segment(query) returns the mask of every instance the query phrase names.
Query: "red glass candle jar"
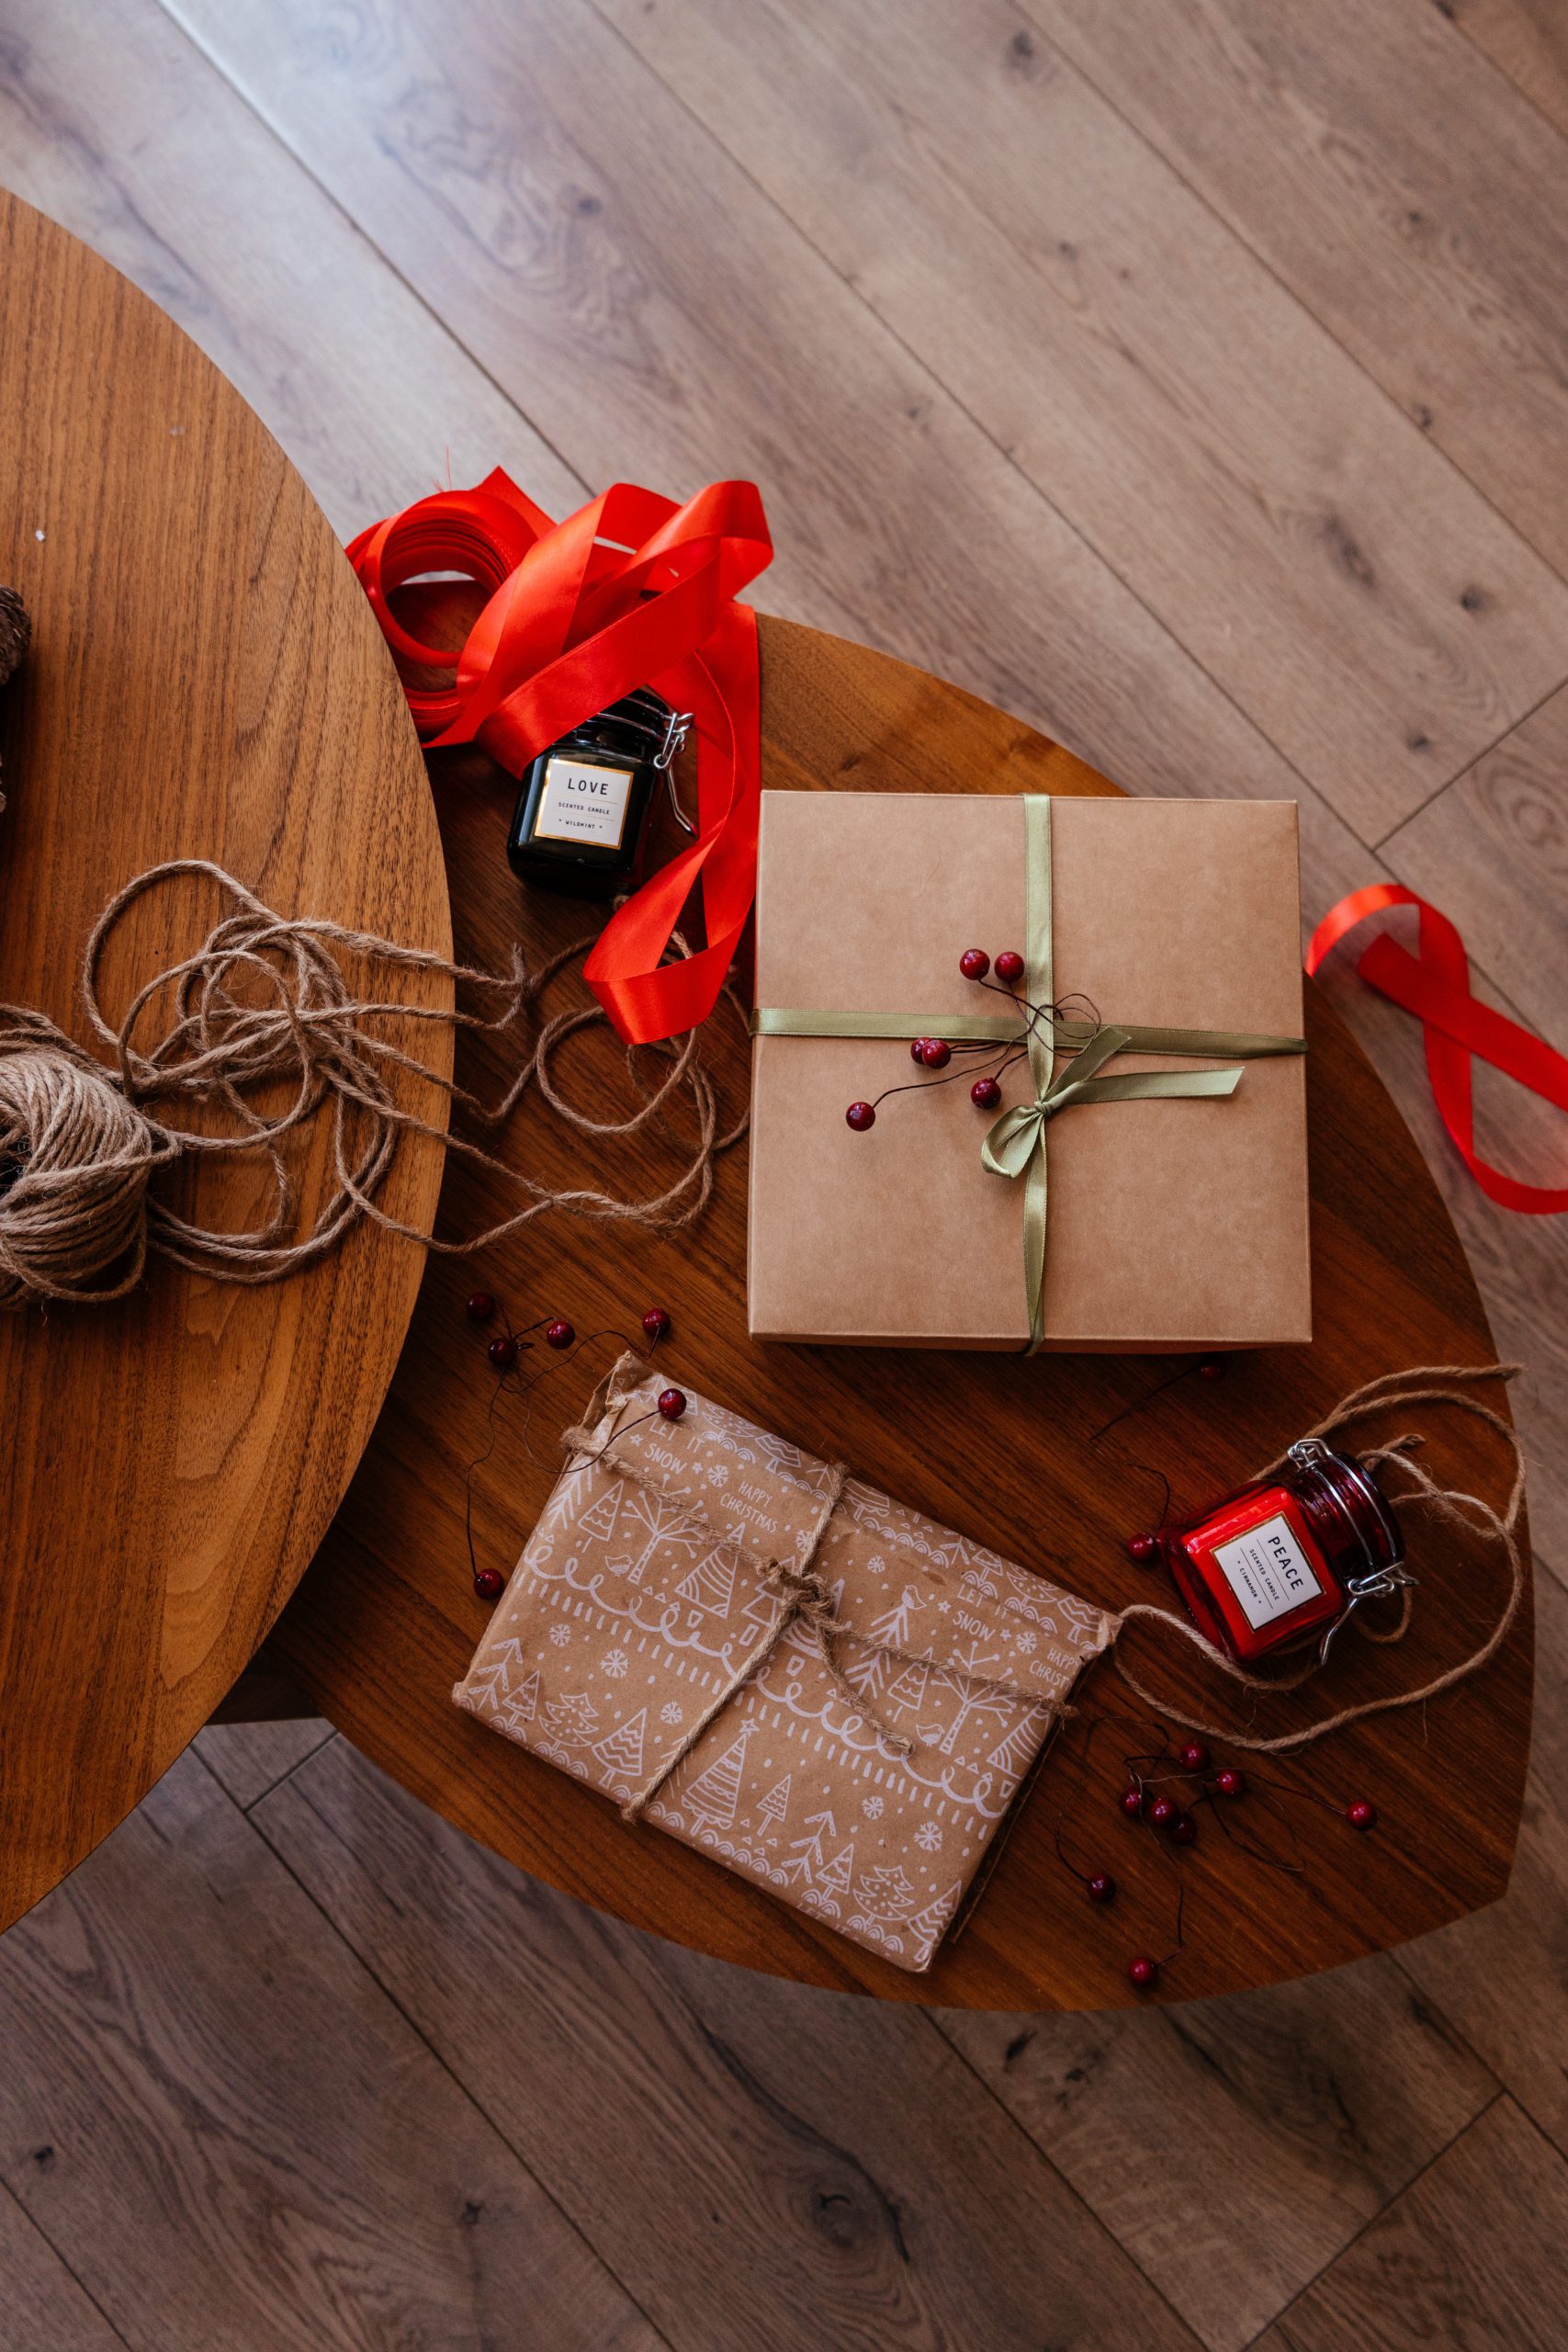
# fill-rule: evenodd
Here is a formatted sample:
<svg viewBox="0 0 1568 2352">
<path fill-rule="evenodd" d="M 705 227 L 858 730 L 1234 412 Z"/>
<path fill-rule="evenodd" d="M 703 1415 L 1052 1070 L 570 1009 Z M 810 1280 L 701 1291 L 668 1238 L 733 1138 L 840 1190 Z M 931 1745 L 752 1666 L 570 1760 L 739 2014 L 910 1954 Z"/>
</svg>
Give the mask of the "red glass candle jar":
<svg viewBox="0 0 1568 2352">
<path fill-rule="evenodd" d="M 1273 1478 L 1243 1488 L 1187 1526 L 1161 1532 L 1165 1559 L 1195 1623 L 1207 1640 L 1246 1663 L 1317 1634 L 1324 1656 L 1338 1626 L 1359 1601 L 1414 1581 L 1403 1568 L 1404 1543 L 1399 1524 L 1371 1470 L 1357 1458 L 1336 1453 L 1317 1438 L 1291 1446 L 1284 1468 Z"/>
</svg>

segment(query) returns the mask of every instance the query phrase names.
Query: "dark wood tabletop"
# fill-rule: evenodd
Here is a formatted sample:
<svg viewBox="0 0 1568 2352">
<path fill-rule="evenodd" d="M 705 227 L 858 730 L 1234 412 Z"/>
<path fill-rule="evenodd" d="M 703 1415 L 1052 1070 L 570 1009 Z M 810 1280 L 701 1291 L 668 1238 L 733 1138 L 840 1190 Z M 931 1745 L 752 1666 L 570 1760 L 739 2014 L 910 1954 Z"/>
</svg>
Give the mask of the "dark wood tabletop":
<svg viewBox="0 0 1568 2352">
<path fill-rule="evenodd" d="M 449 936 L 439 844 L 415 736 L 383 642 L 330 527 L 276 445 L 232 388 L 170 320 L 87 248 L 20 202 L 0 195 L 0 415 L 6 454 L 0 578 L 20 589 L 34 621 L 33 652 L 0 700 L 6 809 L 0 817 L 0 1001 L 40 1008 L 85 1040 L 77 985 L 85 934 L 104 902 L 133 876 L 171 855 L 213 858 L 283 912 L 318 914 L 439 950 Z M 153 1265 L 141 1289 L 117 1304 L 0 1315 L 0 1413 L 7 1480 L 0 1528 L 0 1928 L 51 1887 L 141 1797 L 209 1716 L 251 1656 L 329 1523 L 379 1405 L 413 1304 L 423 1254 L 417 1245 L 361 1230 L 336 1257 L 301 1279 L 243 1290 Z M 196 885 L 137 903 L 105 975 L 113 998 L 199 943 L 219 908 L 215 890 Z M 233 1163 L 204 1174 L 192 1201 L 209 1223 L 244 1225 L 265 1198 L 254 1169 Z M 434 1214 L 442 1150 L 428 1141 L 406 1151 L 386 1199 L 416 1225 Z M 325 1132 L 304 1180 L 308 1200 L 324 1171 Z M 446 981 L 424 979 L 422 1001 L 450 999 Z"/>
<path fill-rule="evenodd" d="M 1528 1605 L 1499 1659 L 1437 1704 L 1358 1724 L 1293 1759 L 1257 1766 L 1254 1792 L 1226 1813 L 1201 1805 L 1198 1843 L 1180 1858 L 1117 1809 L 1128 1755 L 1158 1741 L 1147 1715 L 1103 1663 L 1014 1821 L 971 1919 L 924 1976 L 910 1976 L 784 1907 L 673 1839 L 624 1824 L 608 1803 L 462 1715 L 449 1699 L 486 1621 L 470 1582 L 464 1496 L 479 1564 L 509 1571 L 557 1472 L 558 1434 L 648 1306 L 669 1309 L 671 1374 L 1109 1607 L 1162 1591 L 1126 1555 L 1126 1535 L 1158 1517 L 1162 1472 L 1180 1510 L 1234 1487 L 1360 1382 L 1404 1365 L 1490 1363 L 1494 1347 L 1468 1264 L 1436 1186 L 1400 1115 L 1347 1028 L 1307 989 L 1315 1332 L 1312 1346 L 1234 1355 L 1213 1381 L 1183 1359 L 897 1352 L 753 1344 L 745 1334 L 745 1155 L 728 1159 L 705 1221 L 674 1238 L 558 1220 L 474 1262 L 431 1261 L 389 1400 L 321 1553 L 279 1622 L 277 1649 L 328 1715 L 385 1770 L 524 1870 L 659 1934 L 758 1969 L 898 1999 L 992 2007 L 1106 2007 L 1129 2001 L 1128 1956 L 1171 1951 L 1182 1885 L 1184 1940 L 1157 1996 L 1173 2000 L 1271 1983 L 1396 1943 L 1495 1899 L 1507 1882 L 1529 1741 L 1533 1637 Z M 920 672 L 831 637 L 763 621 L 763 781 L 798 788 L 1108 794 L 1115 786 L 1022 723 Z M 433 766 L 460 953 L 496 965 L 523 928 L 532 949 L 565 943 L 583 925 L 581 909 L 520 893 L 502 855 L 509 788 L 480 759 L 448 753 Z M 1503 1575 L 1480 1548 L 1421 1546 L 1421 1589 L 1409 1637 L 1395 1650 L 1344 1639 L 1321 1694 L 1263 1713 L 1262 1730 L 1430 1676 L 1473 1647 L 1502 1604 Z M 464 1298 L 478 1284 L 496 1292 L 516 1327 L 558 1314 L 597 1339 L 570 1360 L 544 1360 L 545 1381 L 527 1400 L 498 1388 Z M 1486 1432 L 1433 1419 L 1432 1463 L 1453 1482 L 1503 1494 L 1506 1449 Z M 556 1184 L 589 1176 L 580 1142 L 536 1114 L 509 1142 L 511 1154 Z M 1173 1657 L 1156 1636 L 1139 1644 L 1139 1668 L 1180 1705 L 1227 1708 L 1197 1656 Z M 443 1195 L 442 1231 L 475 1231 L 506 1199 L 493 1182 L 454 1163 Z M 578 1099 L 620 1102 L 620 1056 L 601 1031 L 562 1072 Z M 744 1102 L 748 1053 L 723 1012 L 705 1047 L 735 1108 Z M 601 1174 L 650 1191 L 667 1162 L 606 1150 Z M 469 1080 L 498 1091 L 508 1073 L 503 1055 L 468 1054 Z M 1073 1870 L 1115 1875 L 1116 1903 L 1091 1906 Z M 1376 1833 L 1356 1836 L 1339 1809 L 1364 1795 L 1380 1808 Z"/>
</svg>

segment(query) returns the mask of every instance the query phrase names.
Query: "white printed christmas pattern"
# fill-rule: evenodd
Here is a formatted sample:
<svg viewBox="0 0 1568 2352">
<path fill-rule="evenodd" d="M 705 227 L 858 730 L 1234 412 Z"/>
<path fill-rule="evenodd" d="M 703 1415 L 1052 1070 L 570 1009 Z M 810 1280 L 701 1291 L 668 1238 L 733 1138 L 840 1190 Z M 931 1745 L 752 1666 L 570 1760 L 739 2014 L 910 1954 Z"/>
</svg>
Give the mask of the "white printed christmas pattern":
<svg viewBox="0 0 1568 2352">
<path fill-rule="evenodd" d="M 1084 1665 L 1106 1645 L 1104 1612 L 852 1478 L 808 1562 L 830 1475 L 825 1464 L 689 1391 L 685 1417 L 671 1426 L 652 1411 L 662 1380 L 626 1359 L 605 1385 L 613 1400 L 586 1450 L 613 1456 L 566 1472 L 556 1487 L 455 1699 L 481 1720 L 625 1805 L 676 1755 L 681 1758 L 640 1815 L 907 1970 L 927 1968 L 994 1834 Z M 903 1756 L 835 1688 L 814 1639 L 792 1628 L 682 1756 L 690 1728 L 772 1630 L 782 1604 L 764 1589 L 757 1559 L 816 1566 L 834 1592 L 837 1657 L 852 1690 L 915 1747 Z"/>
</svg>

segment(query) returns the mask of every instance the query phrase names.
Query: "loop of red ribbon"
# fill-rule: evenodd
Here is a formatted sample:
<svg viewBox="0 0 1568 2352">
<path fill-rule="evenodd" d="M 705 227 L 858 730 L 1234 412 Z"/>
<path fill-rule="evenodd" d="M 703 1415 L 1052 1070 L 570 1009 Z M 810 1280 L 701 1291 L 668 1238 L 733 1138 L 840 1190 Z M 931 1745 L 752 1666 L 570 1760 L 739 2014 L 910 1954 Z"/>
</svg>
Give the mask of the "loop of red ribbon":
<svg viewBox="0 0 1568 2352">
<path fill-rule="evenodd" d="M 709 485 L 682 505 L 631 484 L 616 483 L 558 526 L 498 468 L 473 490 L 439 492 L 359 533 L 346 549 L 400 669 L 418 732 L 431 749 L 475 741 L 514 775 L 583 720 L 645 684 L 694 718 L 697 745 L 697 836 L 611 916 L 583 970 L 615 1029 L 627 1043 L 650 1043 L 696 1026 L 712 1009 L 744 933 L 754 894 L 760 783 L 760 696 L 755 616 L 736 595 L 771 560 L 772 544 L 756 485 L 732 481 Z M 452 651 L 423 644 L 399 622 L 389 601 L 401 585 L 434 575 L 457 575 L 484 588 L 489 598 L 465 639 L 449 684 L 427 687 L 409 680 L 406 671 L 453 672 Z M 700 884 L 707 944 L 689 956 L 661 964 L 686 899 Z"/>
<path fill-rule="evenodd" d="M 1314 933 L 1304 964 L 1310 977 L 1348 932 L 1376 912 L 1397 906 L 1410 906 L 1418 911 L 1418 956 L 1385 934 L 1372 943 L 1357 963 L 1358 976 L 1422 1021 L 1429 1081 L 1444 1125 L 1471 1173 L 1488 1197 L 1510 1210 L 1537 1215 L 1568 1211 L 1568 1189 L 1528 1185 L 1495 1168 L 1475 1151 L 1472 1117 L 1472 1056 L 1478 1057 L 1564 1112 L 1568 1112 L 1568 1059 L 1539 1037 L 1476 1000 L 1470 991 L 1468 956 L 1457 926 L 1428 902 L 1403 886 L 1380 883 L 1351 893 L 1331 909 Z"/>
</svg>

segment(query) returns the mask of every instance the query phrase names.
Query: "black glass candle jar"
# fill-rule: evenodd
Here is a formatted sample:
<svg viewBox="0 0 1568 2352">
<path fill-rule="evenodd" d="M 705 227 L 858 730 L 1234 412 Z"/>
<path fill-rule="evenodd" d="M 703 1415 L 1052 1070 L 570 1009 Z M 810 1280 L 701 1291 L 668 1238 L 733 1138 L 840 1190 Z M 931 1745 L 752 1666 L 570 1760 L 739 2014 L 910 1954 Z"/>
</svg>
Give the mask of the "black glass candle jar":
<svg viewBox="0 0 1568 2352">
<path fill-rule="evenodd" d="M 662 776 L 677 820 L 686 832 L 694 831 L 672 788 L 672 763 L 690 729 L 691 714 L 678 713 L 649 689 L 639 689 L 586 720 L 535 760 L 524 778 L 508 839 L 508 861 L 524 880 L 581 896 L 609 899 L 637 881 L 655 795 Z"/>
</svg>

